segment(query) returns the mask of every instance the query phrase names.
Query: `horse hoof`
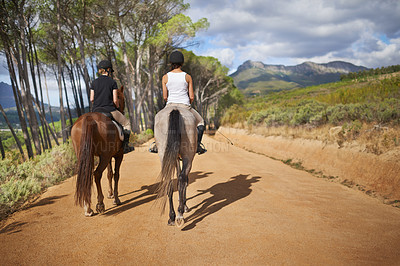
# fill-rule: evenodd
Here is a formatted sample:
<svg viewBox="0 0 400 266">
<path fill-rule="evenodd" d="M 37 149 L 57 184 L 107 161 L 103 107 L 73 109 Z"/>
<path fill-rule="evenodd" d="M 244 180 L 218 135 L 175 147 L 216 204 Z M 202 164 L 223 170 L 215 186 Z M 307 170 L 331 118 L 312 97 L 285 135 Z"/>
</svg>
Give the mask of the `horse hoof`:
<svg viewBox="0 0 400 266">
<path fill-rule="evenodd" d="M 105 205 L 103 204 L 98 203 L 96 206 L 96 211 L 99 213 L 104 213 L 105 211 Z"/>
<path fill-rule="evenodd" d="M 113 201 L 114 206 L 115 205 L 117 205 L 117 206 L 122 204 L 120 200 L 117 198 Z"/>
<path fill-rule="evenodd" d="M 175 221 L 172 221 L 170 218 L 168 221 L 168 224 L 166 225 L 171 226 L 175 226 Z"/>
<path fill-rule="evenodd" d="M 85 216 L 88 217 L 90 217 L 94 215 L 94 213 L 91 209 L 89 212 L 85 212 Z"/>
<path fill-rule="evenodd" d="M 183 226 L 185 223 L 184 218 L 182 217 L 178 217 L 176 220 L 176 226 L 179 228 L 183 227 Z"/>
<path fill-rule="evenodd" d="M 113 199 L 114 197 L 115 196 L 111 194 L 111 195 L 106 196 L 109 198 L 107 199 Z"/>
</svg>

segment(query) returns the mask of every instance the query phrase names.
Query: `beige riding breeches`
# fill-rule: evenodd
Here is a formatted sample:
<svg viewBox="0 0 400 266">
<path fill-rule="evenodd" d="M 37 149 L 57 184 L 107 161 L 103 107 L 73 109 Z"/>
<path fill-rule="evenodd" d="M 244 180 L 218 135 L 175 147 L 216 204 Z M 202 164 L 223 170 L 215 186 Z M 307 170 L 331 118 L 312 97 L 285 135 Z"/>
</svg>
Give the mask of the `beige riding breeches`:
<svg viewBox="0 0 400 266">
<path fill-rule="evenodd" d="M 131 128 L 129 120 L 120 112 L 121 111 L 116 110 L 110 113 L 112 114 L 112 115 L 115 120 L 122 125 L 124 129 L 131 131 Z"/>
</svg>

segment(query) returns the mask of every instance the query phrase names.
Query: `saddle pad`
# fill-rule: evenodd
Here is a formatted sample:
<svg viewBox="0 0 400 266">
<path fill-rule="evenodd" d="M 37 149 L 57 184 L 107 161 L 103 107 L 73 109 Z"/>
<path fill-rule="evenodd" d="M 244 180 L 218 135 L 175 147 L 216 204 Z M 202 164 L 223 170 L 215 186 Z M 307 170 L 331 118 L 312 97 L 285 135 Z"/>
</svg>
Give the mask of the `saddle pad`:
<svg viewBox="0 0 400 266">
<path fill-rule="evenodd" d="M 116 127 L 117 128 L 120 140 L 123 141 L 124 139 L 124 137 L 122 125 L 121 125 L 115 121 L 111 114 L 111 113 L 102 112 L 98 112 L 105 116 L 111 119 L 112 123 L 113 122 Z"/>
<path fill-rule="evenodd" d="M 121 125 L 119 125 L 116 121 L 112 120 L 112 121 L 116 127 L 117 128 L 120 140 L 122 141 L 124 140 L 124 136 L 123 131 Z"/>
</svg>

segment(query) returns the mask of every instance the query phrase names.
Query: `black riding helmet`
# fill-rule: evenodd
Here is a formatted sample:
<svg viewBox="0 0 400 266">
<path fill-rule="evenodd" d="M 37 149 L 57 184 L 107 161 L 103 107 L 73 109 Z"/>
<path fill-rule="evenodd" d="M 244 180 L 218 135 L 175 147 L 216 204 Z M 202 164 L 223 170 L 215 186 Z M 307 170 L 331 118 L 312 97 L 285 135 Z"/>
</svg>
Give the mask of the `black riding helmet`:
<svg viewBox="0 0 400 266">
<path fill-rule="evenodd" d="M 111 72 L 114 72 L 112 65 L 112 63 L 108 60 L 104 60 L 100 61 L 100 62 L 97 67 L 99 69 L 103 69 L 108 70 L 106 69 L 111 69 Z"/>
<path fill-rule="evenodd" d="M 176 64 L 183 64 L 184 62 L 184 58 L 183 54 L 179 51 L 173 51 L 170 55 L 169 61 L 171 62 L 169 63 Z"/>
</svg>

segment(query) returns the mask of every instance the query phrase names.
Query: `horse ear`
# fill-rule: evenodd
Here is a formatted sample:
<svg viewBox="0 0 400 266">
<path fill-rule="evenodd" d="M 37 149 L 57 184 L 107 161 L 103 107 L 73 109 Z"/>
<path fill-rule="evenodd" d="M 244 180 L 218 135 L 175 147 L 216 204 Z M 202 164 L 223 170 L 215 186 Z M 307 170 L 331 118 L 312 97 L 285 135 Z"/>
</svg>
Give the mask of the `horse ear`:
<svg viewBox="0 0 400 266">
<path fill-rule="evenodd" d="M 121 92 L 125 91 L 124 90 L 124 86 L 121 86 L 120 89 Z"/>
</svg>

